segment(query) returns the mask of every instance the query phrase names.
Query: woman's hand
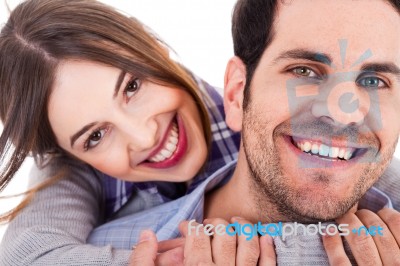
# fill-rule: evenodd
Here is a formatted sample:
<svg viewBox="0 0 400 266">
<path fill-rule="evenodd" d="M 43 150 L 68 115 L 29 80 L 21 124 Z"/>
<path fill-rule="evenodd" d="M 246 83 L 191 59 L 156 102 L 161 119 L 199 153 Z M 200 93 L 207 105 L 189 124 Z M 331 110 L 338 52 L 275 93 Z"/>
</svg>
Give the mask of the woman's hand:
<svg viewBox="0 0 400 266">
<path fill-rule="evenodd" d="M 257 235 L 247 240 L 248 236 L 235 234 L 233 235 L 215 233 L 215 226 L 223 223 L 226 227 L 229 223 L 222 219 L 216 218 L 204 220 L 204 223 L 213 225 L 214 229 L 209 231 L 214 232 L 212 236 L 205 235 L 203 226 L 196 232 L 197 223 L 192 223 L 190 234 L 187 221 L 180 223 L 180 230 L 185 238 L 184 259 L 184 265 L 258 265 L 276 265 L 276 260 L 275 251 L 272 239 L 269 235 L 259 237 Z M 242 218 L 234 217 L 231 222 L 237 222 L 242 225 L 251 223 Z"/>
<path fill-rule="evenodd" d="M 179 227 L 184 238 L 162 241 L 158 243 L 155 234 L 151 231 L 143 231 L 132 255 L 130 262 L 130 266 L 142 265 L 146 266 L 163 265 L 237 265 L 276 265 L 276 256 L 272 238 L 269 235 L 261 236 L 256 235 L 250 239 L 244 234 L 239 235 L 235 234 L 231 236 L 227 234 L 217 234 L 214 232 L 213 236 L 209 236 L 204 233 L 204 227 L 201 227 L 196 234 L 196 227 L 200 225 L 197 223 L 192 223 L 192 231 L 188 233 L 188 221 L 183 221 Z M 213 218 L 204 221 L 204 226 L 211 224 L 215 227 L 220 224 L 229 225 L 224 219 Z M 231 222 L 237 222 L 242 225 L 251 223 L 242 218 L 234 217 Z"/>
<path fill-rule="evenodd" d="M 183 248 L 185 241 L 183 238 L 179 238 L 175 239 L 158 242 L 156 236 L 151 230 L 146 230 L 141 233 L 140 237 L 139 242 L 135 247 L 131 256 L 129 264 L 131 266 L 148 266 L 161 265 L 159 266 L 167 265 L 171 265 L 178 266 L 183 265 Z"/>
<path fill-rule="evenodd" d="M 348 236 L 344 236 L 347 241 L 356 260 L 359 265 L 400 265 L 400 213 L 394 209 L 385 208 L 376 213 L 366 210 L 359 210 L 355 213 L 347 213 L 335 222 L 345 224 L 349 224 L 349 229 L 358 228 L 362 226 L 369 228 L 372 226 L 383 228 L 382 235 L 371 236 L 366 234 L 364 229 L 360 235 L 350 232 Z M 339 234 L 331 236 L 327 235 L 323 237 L 323 242 L 331 265 L 351 265 L 349 260 L 344 250 L 342 240 Z"/>
</svg>

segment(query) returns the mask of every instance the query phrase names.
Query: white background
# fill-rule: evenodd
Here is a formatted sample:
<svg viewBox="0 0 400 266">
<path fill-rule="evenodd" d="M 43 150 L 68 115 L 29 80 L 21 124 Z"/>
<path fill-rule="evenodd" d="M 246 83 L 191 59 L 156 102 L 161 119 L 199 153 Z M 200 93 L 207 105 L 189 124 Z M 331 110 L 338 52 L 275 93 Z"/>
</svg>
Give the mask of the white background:
<svg viewBox="0 0 400 266">
<path fill-rule="evenodd" d="M 136 17 L 149 26 L 165 41 L 175 50 L 179 57 L 179 60 L 190 69 L 203 78 L 211 84 L 222 88 L 224 72 L 226 63 L 233 54 L 232 44 L 230 32 L 230 19 L 231 13 L 235 0 L 225 0 L 221 1 L 209 0 L 144 0 L 120 1 L 103 0 L 102 2 L 108 3 L 129 14 Z M 28 161 L 7 188 L 0 196 L 11 195 L 24 191 L 27 187 L 28 173 L 32 160 Z M 6 200 L 0 198 L 0 212 L 2 213 L 13 207 L 18 201 L 18 199 Z M 3 1 L 0 0 L 0 24 L 4 23 L 8 17 L 8 13 Z M 19 1 L 12 0 L 6 0 L 12 9 Z M 5 229 L 5 226 L 0 226 L 0 240 Z M 397 148 L 396 156 L 400 157 L 400 149 Z"/>
<path fill-rule="evenodd" d="M 230 32 L 230 21 L 231 13 L 235 0 L 225 0 L 221 1 L 209 0 L 136 0 L 126 1 L 120 0 L 116 1 L 106 0 L 101 1 L 111 5 L 137 18 L 151 28 L 166 42 L 174 49 L 182 63 L 196 74 L 203 78 L 211 84 L 222 88 L 223 84 L 223 79 L 226 63 L 233 54 L 232 42 Z M 12 195 L 26 190 L 29 170 L 32 160 L 28 161 L 7 188 L 0 195 Z M 10 200 L 0 199 L 0 212 L 2 213 L 8 210 L 17 204 L 18 199 L 14 199 Z M 0 24 L 2 25 L 8 17 L 8 12 L 3 0 L 0 0 Z M 7 0 L 11 8 L 15 7 L 20 1 L 15 0 Z M 0 241 L 4 232 L 6 226 L 0 226 Z"/>
</svg>

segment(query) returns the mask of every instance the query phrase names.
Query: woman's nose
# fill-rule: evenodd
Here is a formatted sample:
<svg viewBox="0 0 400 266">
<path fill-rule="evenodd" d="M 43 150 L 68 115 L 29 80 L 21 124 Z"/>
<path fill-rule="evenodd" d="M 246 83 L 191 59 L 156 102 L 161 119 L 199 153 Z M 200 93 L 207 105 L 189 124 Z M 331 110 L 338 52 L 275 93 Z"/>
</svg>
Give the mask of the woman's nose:
<svg viewBox="0 0 400 266">
<path fill-rule="evenodd" d="M 157 124 L 155 120 L 140 118 L 136 119 L 125 120 L 128 121 L 121 124 L 124 124 L 120 126 L 122 132 L 123 137 L 126 139 L 127 147 L 130 152 L 139 152 L 148 150 L 154 147 L 157 143 Z"/>
</svg>

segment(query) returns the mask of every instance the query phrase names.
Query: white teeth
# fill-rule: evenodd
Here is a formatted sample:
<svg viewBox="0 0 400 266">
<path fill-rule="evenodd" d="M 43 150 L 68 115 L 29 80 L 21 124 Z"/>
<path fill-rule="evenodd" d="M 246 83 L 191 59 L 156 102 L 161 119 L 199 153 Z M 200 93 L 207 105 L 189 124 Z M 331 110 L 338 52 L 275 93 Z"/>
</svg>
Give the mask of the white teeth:
<svg viewBox="0 0 400 266">
<path fill-rule="evenodd" d="M 155 156 L 157 161 L 161 161 L 165 159 L 165 157 L 163 155 L 159 154 Z"/>
<path fill-rule="evenodd" d="M 314 154 L 318 154 L 319 152 L 319 148 L 318 144 L 312 144 L 311 152 Z"/>
<path fill-rule="evenodd" d="M 339 148 L 337 147 L 331 147 L 329 151 L 329 157 L 334 158 L 338 157 L 339 153 Z"/>
<path fill-rule="evenodd" d="M 312 146 L 310 142 L 305 142 L 304 144 L 303 151 L 308 152 L 311 150 L 311 146 Z"/>
<path fill-rule="evenodd" d="M 351 150 L 347 150 L 344 156 L 345 161 L 346 160 L 351 159 L 349 158 L 353 155 L 352 154 Z"/>
<path fill-rule="evenodd" d="M 174 151 L 174 150 L 176 147 L 177 146 L 172 143 L 167 143 L 166 148 L 171 151 L 171 150 Z"/>
<path fill-rule="evenodd" d="M 304 152 L 309 153 L 315 154 L 315 155 L 319 154 L 321 156 L 333 158 L 340 158 L 345 160 L 349 160 L 352 156 L 354 152 L 357 149 L 353 148 L 347 148 L 331 147 L 327 145 L 318 143 L 314 143 L 307 141 L 302 140 L 298 142 L 294 142 L 297 147 Z"/>
<path fill-rule="evenodd" d="M 168 142 L 173 144 L 177 144 L 178 140 L 178 138 L 173 136 L 170 136 Z"/>
<path fill-rule="evenodd" d="M 165 143 L 164 146 L 161 151 L 157 154 L 148 159 L 148 161 L 153 162 L 160 162 L 165 160 L 171 157 L 174 152 L 175 152 L 177 147 L 179 133 L 178 135 L 178 128 L 175 122 L 174 122 L 169 133 L 168 139 Z"/>
<path fill-rule="evenodd" d="M 162 151 L 161 149 L 161 153 L 164 157 L 168 158 L 171 157 L 172 153 L 171 151 L 164 149 Z"/>
<path fill-rule="evenodd" d="M 319 155 L 324 156 L 328 156 L 329 152 L 330 148 L 329 150 L 329 147 L 323 144 L 321 144 L 319 148 Z"/>
<path fill-rule="evenodd" d="M 339 157 L 340 158 L 344 158 L 345 154 L 345 149 L 343 148 L 341 148 L 339 152 L 338 158 Z"/>
</svg>

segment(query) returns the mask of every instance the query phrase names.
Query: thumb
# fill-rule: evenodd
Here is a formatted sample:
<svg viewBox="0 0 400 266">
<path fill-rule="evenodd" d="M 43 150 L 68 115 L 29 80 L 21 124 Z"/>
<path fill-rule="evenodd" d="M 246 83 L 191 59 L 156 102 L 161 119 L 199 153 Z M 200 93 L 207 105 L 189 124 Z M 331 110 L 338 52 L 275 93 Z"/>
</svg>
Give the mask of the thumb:
<svg viewBox="0 0 400 266">
<path fill-rule="evenodd" d="M 153 231 L 147 230 L 143 230 L 140 235 L 139 242 L 134 249 L 129 264 L 131 266 L 138 266 L 136 265 L 145 266 L 154 266 L 157 254 L 158 245 L 156 236 Z"/>
</svg>

